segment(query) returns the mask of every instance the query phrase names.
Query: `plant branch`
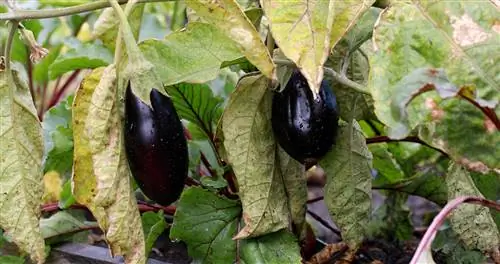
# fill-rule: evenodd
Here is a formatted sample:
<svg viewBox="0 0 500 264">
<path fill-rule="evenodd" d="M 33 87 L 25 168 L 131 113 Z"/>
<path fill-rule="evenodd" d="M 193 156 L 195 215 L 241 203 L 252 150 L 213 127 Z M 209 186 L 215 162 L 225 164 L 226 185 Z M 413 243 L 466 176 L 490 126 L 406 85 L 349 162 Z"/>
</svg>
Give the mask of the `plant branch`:
<svg viewBox="0 0 500 264">
<path fill-rule="evenodd" d="M 334 233 L 339 237 L 341 238 L 341 232 L 337 229 L 333 227 L 326 221 L 315 213 L 310 210 L 307 210 L 307 213 L 317 221 L 327 228 L 328 229 Z"/>
<path fill-rule="evenodd" d="M 110 7 L 110 3 L 106 0 L 101 0 L 93 2 L 84 4 L 70 7 L 36 10 L 17 10 L 13 12 L 0 14 L 0 21 L 11 20 L 39 19 L 66 16 L 97 10 L 105 8 Z M 137 3 L 145 3 L 162 2 L 175 1 L 173 0 L 138 0 Z M 128 2 L 128 0 L 117 0 L 119 4 L 124 4 Z"/>
<path fill-rule="evenodd" d="M 494 110 L 493 110 L 490 108 L 484 107 L 478 104 L 475 100 L 470 98 L 467 96 L 466 96 L 461 92 L 459 92 L 458 95 L 482 111 L 493 123 L 497 129 L 498 130 L 500 130 L 500 121 Z"/>
<path fill-rule="evenodd" d="M 387 143 L 392 142 L 409 142 L 418 143 L 438 151 L 444 155 L 448 156 L 448 154 L 442 150 L 438 148 L 432 146 L 421 140 L 419 137 L 415 136 L 409 136 L 405 138 L 401 139 L 392 139 L 387 136 L 377 136 L 375 137 L 367 138 L 366 140 L 366 144 L 382 143 L 385 142 Z"/>
<path fill-rule="evenodd" d="M 61 87 L 61 88 L 55 91 L 54 90 L 55 94 L 51 99 L 47 107 L 47 109 L 49 109 L 58 103 L 64 94 L 70 86 L 70 85 L 76 78 L 80 72 L 80 70 L 75 70 L 68 78 L 65 82 Z"/>
<path fill-rule="evenodd" d="M 19 22 L 15 20 L 11 21 L 10 22 L 9 33 L 6 42 L 4 54 L 5 58 L 5 70 L 7 73 L 10 69 L 10 59 L 12 44 L 15 34 L 16 31 L 18 27 Z"/>
<path fill-rule="evenodd" d="M 427 250 L 430 250 L 430 246 L 439 228 L 443 223 L 448 215 L 460 204 L 465 203 L 477 204 L 493 208 L 498 211 L 500 211 L 500 204 L 496 202 L 488 200 L 483 198 L 471 196 L 462 196 L 454 199 L 448 202 L 447 204 L 434 219 L 424 235 L 410 263 L 411 264 L 416 264 L 423 252 Z"/>
</svg>

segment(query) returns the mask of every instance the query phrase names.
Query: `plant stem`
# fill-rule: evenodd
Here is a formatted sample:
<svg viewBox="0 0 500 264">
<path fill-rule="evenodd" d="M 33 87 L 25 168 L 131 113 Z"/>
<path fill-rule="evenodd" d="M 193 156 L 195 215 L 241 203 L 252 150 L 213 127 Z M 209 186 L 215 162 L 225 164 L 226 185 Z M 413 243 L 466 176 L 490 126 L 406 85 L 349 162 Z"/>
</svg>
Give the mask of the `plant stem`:
<svg viewBox="0 0 500 264">
<path fill-rule="evenodd" d="M 12 44 L 15 34 L 16 31 L 18 27 L 19 22 L 16 20 L 12 20 L 14 21 L 10 21 L 9 33 L 6 42 L 4 54 L 5 58 L 5 70 L 7 73 L 10 69 L 10 59 Z"/>
<path fill-rule="evenodd" d="M 477 204 L 489 207 L 494 209 L 500 211 L 500 204 L 483 198 L 470 196 L 462 196 L 454 199 L 448 202 L 447 204 L 434 219 L 431 224 L 427 230 L 418 247 L 415 252 L 410 264 L 417 264 L 422 253 L 427 250 L 430 250 L 430 246 L 439 228 L 446 219 L 446 218 L 459 204 L 466 203 Z"/>
<path fill-rule="evenodd" d="M 327 221 L 322 218 L 315 213 L 310 210 L 307 210 L 307 213 L 316 220 L 328 229 L 334 233 L 340 238 L 342 237 L 341 234 L 341 232 L 337 229 L 336 229 L 330 225 Z"/>
<path fill-rule="evenodd" d="M 344 75 L 338 73 L 334 70 L 328 67 L 324 67 L 325 73 L 329 74 L 332 77 L 338 82 L 353 89 L 358 92 L 364 94 L 368 95 L 372 95 L 368 92 L 366 87 L 353 81 L 349 79 Z M 295 63 L 291 61 L 282 59 L 273 59 L 274 63 L 278 64 L 289 65 L 295 65 Z"/>
<path fill-rule="evenodd" d="M 4 13 L 0 14 L 0 21 L 11 20 L 39 19 L 66 16 L 92 11 L 105 8 L 110 7 L 110 3 L 106 0 L 101 0 L 89 3 L 70 7 L 38 10 L 17 10 L 13 12 L 9 13 Z M 138 3 L 145 3 L 162 2 L 175 1 L 173 0 L 138 0 Z M 128 2 L 128 0 L 118 0 L 118 3 L 123 4 Z"/>
<path fill-rule="evenodd" d="M 366 140 L 366 144 L 382 143 L 384 142 L 388 143 L 389 142 L 409 142 L 418 143 L 438 151 L 444 155 L 448 156 L 448 154 L 442 150 L 438 148 L 432 146 L 421 140 L 419 137 L 415 136 L 409 136 L 405 138 L 401 139 L 392 139 L 387 136 L 375 136 L 377 137 L 367 138 Z"/>
</svg>

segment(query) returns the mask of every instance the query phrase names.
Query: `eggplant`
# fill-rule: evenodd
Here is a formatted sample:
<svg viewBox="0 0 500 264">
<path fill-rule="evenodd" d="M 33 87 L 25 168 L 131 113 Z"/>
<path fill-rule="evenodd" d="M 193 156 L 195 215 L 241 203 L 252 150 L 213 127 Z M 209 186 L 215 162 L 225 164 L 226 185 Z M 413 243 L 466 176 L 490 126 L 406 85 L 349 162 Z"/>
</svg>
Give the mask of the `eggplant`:
<svg viewBox="0 0 500 264">
<path fill-rule="evenodd" d="M 184 182 L 188 175 L 188 149 L 183 126 L 170 98 L 164 95 L 154 88 L 150 91 L 150 99 L 152 108 L 145 103 L 133 93 L 129 83 L 126 90 L 125 107 L 125 131 L 124 136 L 127 159 L 133 176 L 142 192 L 150 199 L 164 206 L 169 205 L 178 199 L 184 187 Z"/>
<path fill-rule="evenodd" d="M 314 164 L 326 154 L 331 148 L 334 143 L 337 134 L 339 117 L 336 99 L 335 95 L 325 79 L 321 83 L 319 93 L 315 98 L 304 76 L 300 72 L 295 68 L 285 88 L 282 92 L 274 92 L 272 102 L 272 126 L 274 135 L 280 145 L 291 157 L 300 162 L 310 166 Z"/>
</svg>

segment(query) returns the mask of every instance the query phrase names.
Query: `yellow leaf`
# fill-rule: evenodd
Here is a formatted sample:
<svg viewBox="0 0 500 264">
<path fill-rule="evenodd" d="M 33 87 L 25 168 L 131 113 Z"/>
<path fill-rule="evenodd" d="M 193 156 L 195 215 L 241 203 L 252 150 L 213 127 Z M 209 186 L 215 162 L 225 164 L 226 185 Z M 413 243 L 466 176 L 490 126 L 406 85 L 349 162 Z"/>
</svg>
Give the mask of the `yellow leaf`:
<svg viewBox="0 0 500 264">
<path fill-rule="evenodd" d="M 59 201 L 60 197 L 60 194 L 62 190 L 62 183 L 60 175 L 57 171 L 50 171 L 46 173 L 45 174 L 43 178 L 44 186 L 44 194 L 42 200 L 46 203 L 51 202 L 55 202 Z"/>
</svg>

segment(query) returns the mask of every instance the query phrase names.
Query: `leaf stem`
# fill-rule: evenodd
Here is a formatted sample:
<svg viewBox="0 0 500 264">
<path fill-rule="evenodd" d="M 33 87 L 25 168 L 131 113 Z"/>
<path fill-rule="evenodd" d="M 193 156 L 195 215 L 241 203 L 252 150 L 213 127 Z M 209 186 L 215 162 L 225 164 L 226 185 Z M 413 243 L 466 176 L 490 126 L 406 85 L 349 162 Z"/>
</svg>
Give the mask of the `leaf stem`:
<svg viewBox="0 0 500 264">
<path fill-rule="evenodd" d="M 106 0 L 101 0 L 85 4 L 69 7 L 38 10 L 16 10 L 13 12 L 0 14 L 0 21 L 11 20 L 39 19 L 66 16 L 92 11 L 105 8 L 110 7 L 110 3 Z M 175 1 L 173 0 L 138 0 L 137 3 L 145 3 L 162 2 Z M 118 0 L 118 3 L 123 4 L 128 2 L 128 0 Z"/>
<path fill-rule="evenodd" d="M 328 67 L 324 67 L 325 73 L 329 74 L 332 77 L 338 82 L 348 87 L 353 89 L 358 92 L 364 94 L 369 95 L 371 96 L 370 92 L 368 92 L 366 87 L 353 81 L 349 79 L 344 75 L 338 73 L 334 70 Z M 282 59 L 273 59 L 274 63 L 278 64 L 287 65 L 294 65 L 296 64 L 291 61 Z"/>
<path fill-rule="evenodd" d="M 387 136 L 374 136 L 376 137 L 367 138 L 366 140 L 366 144 L 382 143 L 387 142 L 385 143 L 394 142 L 409 142 L 418 143 L 433 149 L 440 152 L 441 153 L 446 156 L 448 156 L 448 154 L 442 150 L 433 146 L 430 145 L 420 139 L 419 137 L 415 136 L 409 136 L 405 138 L 401 139 L 392 139 Z"/>
<path fill-rule="evenodd" d="M 448 215 L 460 204 L 465 203 L 477 204 L 489 207 L 494 209 L 500 212 L 500 204 L 496 202 L 485 199 L 480 197 L 468 196 L 460 196 L 448 202 L 447 204 L 434 219 L 424 235 L 410 263 L 411 264 L 417 264 L 422 253 L 426 250 L 430 250 L 430 246 L 439 228 L 443 223 Z"/>
<path fill-rule="evenodd" d="M 5 58 L 5 70 L 7 73 L 10 69 L 10 61 L 12 44 L 15 34 L 16 31 L 18 27 L 19 22 L 16 20 L 11 20 L 10 23 L 8 38 L 7 37 L 4 54 Z"/>
<path fill-rule="evenodd" d="M 340 238 L 342 238 L 340 230 L 336 229 L 333 227 L 325 220 L 321 217 L 317 215 L 317 214 L 310 210 L 307 210 L 307 213 L 317 221 L 335 234 Z"/>
</svg>

